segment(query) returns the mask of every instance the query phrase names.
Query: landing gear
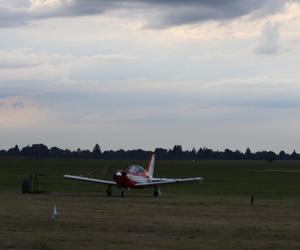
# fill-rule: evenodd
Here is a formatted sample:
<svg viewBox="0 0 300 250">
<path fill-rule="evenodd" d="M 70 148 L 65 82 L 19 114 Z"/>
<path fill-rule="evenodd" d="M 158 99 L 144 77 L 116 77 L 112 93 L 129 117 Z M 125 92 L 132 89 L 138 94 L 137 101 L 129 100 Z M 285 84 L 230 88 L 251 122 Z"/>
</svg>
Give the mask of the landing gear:
<svg viewBox="0 0 300 250">
<path fill-rule="evenodd" d="M 107 197 L 108 196 L 112 196 L 112 191 L 111 186 L 108 186 L 106 190 Z"/>
<path fill-rule="evenodd" d="M 155 188 L 153 192 L 153 196 L 156 197 L 160 196 L 161 195 L 161 191 L 160 191 L 159 187 L 155 187 Z"/>
</svg>

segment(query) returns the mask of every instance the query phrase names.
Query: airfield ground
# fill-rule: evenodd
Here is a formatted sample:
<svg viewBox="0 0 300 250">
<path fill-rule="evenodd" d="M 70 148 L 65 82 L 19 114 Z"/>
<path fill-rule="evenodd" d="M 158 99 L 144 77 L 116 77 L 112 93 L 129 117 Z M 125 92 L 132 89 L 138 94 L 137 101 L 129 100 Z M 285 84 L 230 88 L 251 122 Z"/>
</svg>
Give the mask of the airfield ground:
<svg viewBox="0 0 300 250">
<path fill-rule="evenodd" d="M 185 184 L 162 188 L 163 196 L 156 198 L 152 197 L 152 190 L 133 190 L 124 198 L 119 197 L 120 191 L 116 190 L 113 197 L 106 197 L 104 191 L 105 187 L 62 179 L 62 174 L 83 174 L 103 178 L 110 178 L 112 170 L 125 168 L 136 161 L 114 161 L 47 159 L 0 159 L 0 249 L 201 249 L 300 249 L 300 162 L 274 162 L 270 163 L 259 161 L 158 161 L 155 174 L 161 177 L 178 177 L 203 176 L 206 180 L 201 184 Z M 40 178 L 40 189 L 48 193 L 21 195 L 21 179 L 28 177 L 32 172 L 47 175 Z M 50 207 L 53 203 L 57 206 L 58 216 L 56 221 L 49 221 Z M 255 205 L 249 205 L 250 197 L 253 193 L 255 197 Z M 141 161 L 141 165 L 147 164 Z"/>
</svg>

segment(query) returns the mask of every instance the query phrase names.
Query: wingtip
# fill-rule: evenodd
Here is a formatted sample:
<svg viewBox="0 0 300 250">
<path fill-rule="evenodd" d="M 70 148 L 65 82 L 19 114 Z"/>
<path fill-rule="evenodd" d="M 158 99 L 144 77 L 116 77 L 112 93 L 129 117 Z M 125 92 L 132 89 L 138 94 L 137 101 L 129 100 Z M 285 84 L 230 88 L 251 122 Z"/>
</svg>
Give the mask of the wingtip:
<svg viewBox="0 0 300 250">
<path fill-rule="evenodd" d="M 205 180 L 204 179 L 203 177 L 199 177 L 198 181 L 201 183 Z"/>
</svg>

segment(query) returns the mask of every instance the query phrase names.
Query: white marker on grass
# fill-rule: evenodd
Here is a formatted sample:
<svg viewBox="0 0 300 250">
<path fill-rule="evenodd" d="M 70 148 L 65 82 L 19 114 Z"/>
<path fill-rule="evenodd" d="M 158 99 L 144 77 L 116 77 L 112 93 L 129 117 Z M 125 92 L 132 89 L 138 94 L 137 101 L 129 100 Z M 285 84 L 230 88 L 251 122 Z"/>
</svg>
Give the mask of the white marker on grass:
<svg viewBox="0 0 300 250">
<path fill-rule="evenodd" d="M 58 214 L 56 207 L 56 205 L 54 204 L 51 210 L 51 212 L 50 217 L 52 221 L 56 221 L 55 220 Z"/>
</svg>

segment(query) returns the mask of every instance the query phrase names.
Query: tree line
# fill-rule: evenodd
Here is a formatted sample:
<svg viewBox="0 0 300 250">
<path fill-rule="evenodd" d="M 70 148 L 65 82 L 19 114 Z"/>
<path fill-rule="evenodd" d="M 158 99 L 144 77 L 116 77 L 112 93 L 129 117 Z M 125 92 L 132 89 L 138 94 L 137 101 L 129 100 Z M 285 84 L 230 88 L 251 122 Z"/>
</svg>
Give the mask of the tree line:
<svg viewBox="0 0 300 250">
<path fill-rule="evenodd" d="M 43 144 L 35 144 L 26 146 L 21 149 L 17 145 L 7 150 L 0 150 L 0 157 L 26 157 L 49 158 L 71 158 L 94 159 L 148 159 L 153 152 L 140 149 L 126 150 L 122 149 L 116 150 L 107 150 L 102 152 L 99 143 L 95 145 L 92 150 L 87 149 L 83 150 L 79 148 L 77 150 L 61 149 L 57 147 L 50 147 L 50 148 Z M 294 150 L 291 154 L 281 151 L 277 154 L 272 151 L 267 151 L 251 152 L 250 148 L 247 148 L 245 152 L 238 150 L 233 151 L 229 149 L 225 149 L 224 151 L 216 151 L 204 147 L 197 149 L 193 148 L 192 150 L 183 150 L 182 145 L 175 145 L 172 149 L 156 148 L 154 152 L 157 158 L 163 160 L 183 159 L 198 160 L 202 159 L 205 160 L 263 160 L 271 161 L 278 160 L 300 160 L 300 155 Z"/>
</svg>

